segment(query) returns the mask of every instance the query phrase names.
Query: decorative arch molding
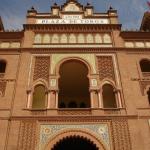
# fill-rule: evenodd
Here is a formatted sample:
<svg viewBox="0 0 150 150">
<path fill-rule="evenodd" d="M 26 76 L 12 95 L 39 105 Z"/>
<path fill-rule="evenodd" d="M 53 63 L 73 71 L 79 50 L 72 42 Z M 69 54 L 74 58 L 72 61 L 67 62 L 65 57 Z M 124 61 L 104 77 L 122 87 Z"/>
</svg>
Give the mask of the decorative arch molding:
<svg viewBox="0 0 150 150">
<path fill-rule="evenodd" d="M 90 65 L 84 60 L 79 58 L 74 57 L 72 58 L 66 58 L 60 61 L 57 66 L 56 70 L 56 74 L 59 79 L 58 80 L 58 86 L 59 90 L 58 97 L 58 107 L 61 108 L 84 108 L 84 107 L 80 105 L 82 102 L 85 104 L 85 108 L 90 108 L 91 106 L 91 97 L 89 89 L 90 89 L 90 85 L 91 69 Z M 73 71 L 78 71 L 77 74 Z M 65 85 L 64 81 L 68 81 L 67 82 Z M 63 103 L 65 103 L 65 106 L 62 106 Z M 76 87 L 76 90 L 74 90 L 74 87 Z M 69 83 L 70 81 L 71 85 L 67 83 Z M 69 69 L 69 73 L 68 71 Z M 74 75 L 75 74 L 77 75 Z"/>
<path fill-rule="evenodd" d="M 91 124 L 87 123 L 77 124 L 45 124 L 41 123 L 40 126 L 40 130 L 39 135 L 40 133 L 39 146 L 39 150 L 46 150 L 51 148 L 58 142 L 64 138 L 71 136 L 76 136 L 85 137 L 91 141 L 95 144 L 99 146 L 96 147 L 100 148 L 98 147 L 102 148 L 99 150 L 112 150 L 112 143 L 110 131 L 110 125 L 108 122 L 104 122 L 102 123 L 97 123 Z"/>
<path fill-rule="evenodd" d="M 88 70 L 88 75 L 92 72 L 91 69 L 91 68 L 90 64 L 86 61 L 78 57 L 68 57 L 70 58 L 65 58 L 62 60 L 57 64 L 56 73 L 58 76 L 60 68 L 65 62 L 75 60 L 73 61 L 78 61 L 82 63 L 84 64 L 82 65 L 86 65 L 85 66 Z"/>
<path fill-rule="evenodd" d="M 150 61 L 150 58 L 148 57 L 142 57 L 139 61 L 139 65 L 141 61 L 145 60 L 146 61 Z"/>
<path fill-rule="evenodd" d="M 55 135 L 49 139 L 49 141 L 46 145 L 44 149 L 45 150 L 49 150 L 53 148 L 58 142 L 66 138 L 71 137 L 79 137 L 85 139 L 86 139 L 95 145 L 96 145 L 97 148 L 101 150 L 108 150 L 108 149 L 103 141 L 93 133 L 89 131 L 86 131 L 86 129 L 80 130 L 82 129 L 67 129 L 65 130 L 60 132 Z"/>
<path fill-rule="evenodd" d="M 88 67 L 89 71 L 90 74 L 94 74 L 98 73 L 96 71 L 96 65 L 95 58 L 94 54 L 54 54 L 52 55 L 51 66 L 51 74 L 57 74 L 58 72 L 58 70 L 61 64 L 66 61 L 69 60 L 78 60 L 84 63 Z"/>
<path fill-rule="evenodd" d="M 45 89 L 45 106 L 46 108 L 47 98 L 48 84 L 44 79 L 41 78 L 36 81 L 32 83 L 34 84 L 30 85 L 32 86 L 28 88 L 27 93 L 27 103 L 26 107 L 29 109 L 30 108 L 32 108 L 33 99 L 33 95 L 35 91 L 35 88 L 38 86 L 42 85 Z"/>
<path fill-rule="evenodd" d="M 123 101 L 121 89 L 122 88 L 118 87 L 117 86 L 113 80 L 106 78 L 104 79 L 103 79 L 100 85 L 101 97 L 103 102 L 101 102 L 103 105 L 104 108 L 104 100 L 102 94 L 103 96 L 102 92 L 103 94 L 103 86 L 107 85 L 107 84 L 112 86 L 113 90 L 115 94 L 116 107 L 118 108 L 122 108 L 123 106 L 123 104 L 122 99 Z"/>
<path fill-rule="evenodd" d="M 33 90 L 34 88 L 35 87 L 38 85 L 42 85 L 45 86 L 46 89 L 48 89 L 48 83 L 43 79 L 41 78 L 37 80 L 38 81 L 33 82 L 32 87 Z"/>
<path fill-rule="evenodd" d="M 2 58 L 0 58 L 0 62 L 5 62 L 7 65 L 8 61 L 6 59 Z"/>
<path fill-rule="evenodd" d="M 102 89 L 103 85 L 108 84 L 112 85 L 115 90 L 117 88 L 115 82 L 113 80 L 106 78 L 102 80 L 100 86 Z"/>
</svg>

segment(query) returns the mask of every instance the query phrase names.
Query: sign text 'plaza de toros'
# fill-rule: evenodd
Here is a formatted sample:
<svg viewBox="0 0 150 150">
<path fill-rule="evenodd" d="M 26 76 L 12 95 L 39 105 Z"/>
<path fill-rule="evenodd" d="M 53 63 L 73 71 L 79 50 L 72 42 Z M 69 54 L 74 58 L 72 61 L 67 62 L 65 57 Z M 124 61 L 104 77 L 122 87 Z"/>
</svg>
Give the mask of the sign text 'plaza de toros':
<svg viewBox="0 0 150 150">
<path fill-rule="evenodd" d="M 106 13 L 96 13 L 93 6 L 88 3 L 84 6 L 76 0 L 67 0 L 64 4 L 60 6 L 55 2 L 48 13 L 40 13 L 33 7 L 27 11 L 26 22 L 23 26 L 23 31 L 5 31 L 1 17 L 0 20 L 0 139 L 0 150 L 150 150 L 150 12 L 145 12 L 142 21 L 140 29 L 135 31 L 123 31 L 119 22 L 117 11 L 110 7 Z"/>
</svg>

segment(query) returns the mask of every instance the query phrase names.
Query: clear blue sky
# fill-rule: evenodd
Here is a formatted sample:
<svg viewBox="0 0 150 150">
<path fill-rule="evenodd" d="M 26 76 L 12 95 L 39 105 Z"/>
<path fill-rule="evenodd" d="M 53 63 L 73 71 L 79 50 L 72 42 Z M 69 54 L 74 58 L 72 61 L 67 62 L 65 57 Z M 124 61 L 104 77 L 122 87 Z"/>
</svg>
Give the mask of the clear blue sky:
<svg viewBox="0 0 150 150">
<path fill-rule="evenodd" d="M 140 25 L 144 12 L 148 10 L 147 1 L 149 0 L 77 0 L 82 3 L 81 4 L 85 5 L 87 2 L 91 2 L 95 9 L 95 12 L 106 12 L 110 5 L 112 5 L 112 7 L 118 10 L 119 20 L 122 25 L 123 23 L 123 28 L 127 29 L 131 29 L 134 28 L 139 29 Z M 67 0 L 0 0 L 0 15 L 2 18 L 5 28 L 6 29 L 22 29 L 22 24 L 26 23 L 25 22 L 26 14 L 27 10 L 33 6 L 37 9 L 38 12 L 49 12 L 50 10 L 50 6 L 55 2 L 57 2 L 59 5 L 64 3 Z"/>
</svg>

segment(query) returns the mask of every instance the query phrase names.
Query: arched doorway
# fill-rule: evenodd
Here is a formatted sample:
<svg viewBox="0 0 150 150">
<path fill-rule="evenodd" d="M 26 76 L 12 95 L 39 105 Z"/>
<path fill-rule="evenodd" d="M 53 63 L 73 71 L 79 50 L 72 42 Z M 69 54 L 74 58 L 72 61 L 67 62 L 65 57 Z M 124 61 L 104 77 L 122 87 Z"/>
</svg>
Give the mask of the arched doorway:
<svg viewBox="0 0 150 150">
<path fill-rule="evenodd" d="M 89 72 L 88 67 L 82 62 L 78 60 L 74 60 L 74 59 L 72 60 L 68 60 L 61 64 L 59 71 L 60 78 L 59 79 L 59 89 L 58 102 L 59 108 L 89 108 L 90 106 L 90 100 L 89 83 L 88 74 Z"/>
<path fill-rule="evenodd" d="M 72 137 L 67 137 L 62 140 L 61 140 L 57 143 L 56 144 L 52 149 L 53 150 L 98 150 L 98 149 L 94 143 L 93 143 L 89 140 L 85 138 L 77 136 L 70 136 Z"/>
<path fill-rule="evenodd" d="M 92 150 L 107 150 L 106 145 L 106 144 L 102 139 L 98 137 L 92 132 L 82 129 L 70 129 L 72 128 L 65 130 L 59 132 L 55 135 L 50 138 L 49 139 L 47 143 L 44 148 L 44 150 L 56 150 L 61 147 L 58 146 L 60 145 L 64 145 L 64 142 L 65 144 L 67 140 L 67 143 L 71 143 L 75 140 L 77 142 L 76 145 L 78 144 L 78 147 L 75 149 L 77 150 L 82 148 L 82 150 L 88 150 L 88 148 L 86 149 L 79 146 L 81 146 L 80 144 L 81 140 L 84 144 L 86 148 L 87 144 L 91 149 L 92 146 Z M 74 149 L 72 147 L 68 147 L 66 150 L 69 148 L 70 150 Z M 63 150 L 62 148 L 61 150 Z"/>
</svg>

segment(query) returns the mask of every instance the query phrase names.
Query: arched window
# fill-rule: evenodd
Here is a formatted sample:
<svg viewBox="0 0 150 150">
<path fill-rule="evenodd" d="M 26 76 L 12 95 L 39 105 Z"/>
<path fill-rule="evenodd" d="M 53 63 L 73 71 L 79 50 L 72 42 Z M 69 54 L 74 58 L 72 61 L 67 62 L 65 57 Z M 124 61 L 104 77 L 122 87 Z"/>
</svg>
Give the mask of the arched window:
<svg viewBox="0 0 150 150">
<path fill-rule="evenodd" d="M 105 84 L 104 86 L 103 84 L 102 91 L 103 89 L 102 93 L 103 99 L 103 104 L 104 108 L 116 108 L 117 106 L 115 95 L 113 86 L 109 84 Z"/>
<path fill-rule="evenodd" d="M 149 92 L 147 92 L 149 104 L 150 104 L 150 87 L 148 91 Z"/>
<path fill-rule="evenodd" d="M 33 99 L 32 104 L 32 108 L 37 109 L 41 109 L 45 108 L 45 101 L 46 97 L 45 92 L 45 87 L 42 85 L 38 85 L 34 88 Z"/>
<path fill-rule="evenodd" d="M 88 68 L 85 64 L 80 61 L 76 60 L 67 60 L 69 61 L 65 61 L 60 67 L 59 73 L 60 77 L 58 81 L 59 88 L 58 101 L 58 105 L 60 108 L 60 104 L 63 102 L 69 105 L 66 105 L 66 107 L 73 108 L 80 108 L 79 102 L 83 102 L 86 104 L 86 108 L 89 108 L 90 106 L 90 98 L 89 85 L 88 72 Z"/>
<path fill-rule="evenodd" d="M 150 60 L 149 60 L 144 59 L 140 61 L 140 65 L 142 73 L 143 72 L 150 72 Z"/>
<path fill-rule="evenodd" d="M 4 60 L 0 60 L 0 73 L 5 73 L 6 67 L 6 62 Z"/>
</svg>

